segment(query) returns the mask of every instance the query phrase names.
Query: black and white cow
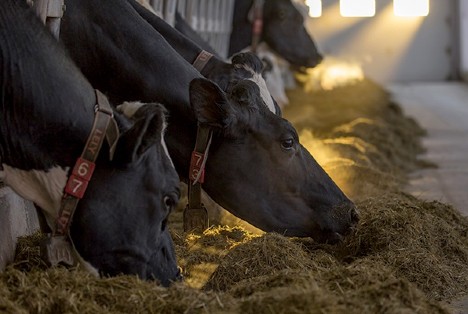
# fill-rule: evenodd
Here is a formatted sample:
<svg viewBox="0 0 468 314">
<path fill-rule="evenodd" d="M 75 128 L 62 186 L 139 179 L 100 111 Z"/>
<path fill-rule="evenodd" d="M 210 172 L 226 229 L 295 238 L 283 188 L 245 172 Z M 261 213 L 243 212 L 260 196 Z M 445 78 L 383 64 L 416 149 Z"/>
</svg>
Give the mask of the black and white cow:
<svg viewBox="0 0 468 314">
<path fill-rule="evenodd" d="M 262 77 L 263 65 L 262 61 L 253 53 L 239 53 L 233 56 L 231 63 L 225 61 L 214 53 L 214 54 L 200 71 L 203 76 L 215 82 L 225 91 L 229 89 L 231 85 L 236 84 L 240 81 L 245 80 L 249 80 L 255 83 L 259 89 L 264 103 L 273 113 L 280 114 L 280 109 L 271 96 L 269 92 L 264 78 Z M 133 0 L 127 0 L 132 5 L 142 18 L 144 18 L 185 60 L 193 64 L 202 50 L 213 51 L 182 18 L 179 14 L 176 14 L 176 25 L 183 29 L 184 33 L 172 27 L 162 19 Z"/>
<path fill-rule="evenodd" d="M 187 23 L 176 11 L 174 28 L 169 25 L 162 19 L 151 12 L 130 0 L 134 7 L 145 20 L 152 25 L 185 60 L 193 64 L 202 49 L 213 54 L 213 56 L 203 68 L 200 72 L 206 77 L 214 81 L 225 90 L 228 86 L 229 82 L 247 79 L 254 80 L 262 92 L 264 100 L 271 110 L 278 114 L 281 114 L 281 109 L 288 101 L 287 97 L 284 90 L 284 85 L 278 65 L 270 62 L 276 58 L 272 53 L 265 50 L 263 42 L 258 48 L 255 54 L 251 53 L 238 53 L 233 56 L 232 60 L 232 64 L 224 61 Z M 263 66 L 262 64 L 268 64 L 269 68 Z M 249 71 L 244 71 L 247 69 L 252 69 Z"/>
<path fill-rule="evenodd" d="M 263 6 L 263 25 L 260 40 L 266 42 L 271 49 L 294 66 L 299 67 L 314 67 L 321 62 L 322 57 L 318 51 L 316 45 L 304 26 L 304 17 L 291 0 L 265 0 Z M 234 12 L 232 26 L 232 30 L 230 40 L 229 55 L 232 55 L 246 48 L 252 44 L 252 37 L 253 24 L 251 11 L 255 0 L 235 0 Z"/>
<path fill-rule="evenodd" d="M 195 143 L 197 124 L 203 124 L 211 127 L 214 133 L 206 167 L 204 189 L 216 202 L 237 216 L 266 231 L 274 231 L 290 236 L 310 236 L 320 241 L 337 241 L 354 227 L 358 219 L 355 207 L 299 142 L 298 134 L 289 122 L 272 112 L 265 104 L 257 84 L 250 80 L 230 82 L 226 93 L 214 83 L 204 78 L 183 58 L 164 39 L 134 8 L 128 0 L 67 0 L 67 7 L 62 24 L 61 37 L 73 58 L 94 86 L 112 95 L 114 99 L 123 100 L 159 101 L 165 104 L 170 112 L 170 121 L 167 134 L 168 148 L 180 178 L 187 181 L 191 154 Z"/>
<path fill-rule="evenodd" d="M 44 212 L 50 227 L 55 230 L 55 224 L 67 179 L 76 160 L 80 155 L 91 131 L 95 114 L 96 96 L 94 89 L 58 44 L 23 0 L 1 0 L 0 5 L 0 119 L 0 179 L 20 195 L 38 205 Z M 163 136 L 166 125 L 164 108 L 159 105 L 154 105 L 132 123 L 119 114 L 113 113 L 120 132 L 114 156 L 110 161 L 109 147 L 105 143 L 97 159 L 94 172 L 84 196 L 79 202 L 71 224 L 70 235 L 77 257 L 87 269 L 99 275 L 135 274 L 144 279 L 156 279 L 166 286 L 180 276 L 171 239 L 166 224 L 169 213 L 178 200 L 179 179 L 167 151 Z"/>
</svg>

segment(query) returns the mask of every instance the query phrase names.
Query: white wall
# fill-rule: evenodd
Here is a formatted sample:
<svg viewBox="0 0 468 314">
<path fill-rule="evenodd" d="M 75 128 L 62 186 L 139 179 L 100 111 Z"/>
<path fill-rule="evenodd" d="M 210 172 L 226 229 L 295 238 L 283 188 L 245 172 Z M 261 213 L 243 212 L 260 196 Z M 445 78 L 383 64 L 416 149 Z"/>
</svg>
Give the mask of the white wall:
<svg viewBox="0 0 468 314">
<path fill-rule="evenodd" d="M 430 0 L 430 14 L 426 17 L 403 18 L 393 16 L 393 0 L 376 0 L 376 15 L 372 17 L 361 17 L 357 18 L 341 17 L 339 11 L 339 0 L 322 0 L 323 7 L 322 16 L 318 18 L 311 18 L 307 24 L 308 29 L 315 39 L 320 50 L 327 56 L 331 56 L 361 64 L 367 77 L 381 83 L 413 81 L 439 81 L 451 78 L 454 59 L 451 52 L 453 48 L 454 34 L 452 30 L 454 9 L 457 0 Z M 467 0 L 460 0 L 466 4 Z M 466 63 L 468 69 L 468 57 Z"/>
</svg>

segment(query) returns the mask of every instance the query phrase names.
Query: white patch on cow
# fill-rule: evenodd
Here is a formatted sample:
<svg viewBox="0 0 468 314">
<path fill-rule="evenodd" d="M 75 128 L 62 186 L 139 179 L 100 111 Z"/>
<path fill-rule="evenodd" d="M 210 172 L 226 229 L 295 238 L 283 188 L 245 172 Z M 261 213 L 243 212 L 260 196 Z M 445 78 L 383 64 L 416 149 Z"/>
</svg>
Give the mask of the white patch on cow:
<svg viewBox="0 0 468 314">
<path fill-rule="evenodd" d="M 2 163 L 3 169 L 1 176 L 3 182 L 10 187 L 19 195 L 24 198 L 33 202 L 45 211 L 47 221 L 51 229 L 55 227 L 54 223 L 58 213 L 63 193 L 67 180 L 68 168 L 54 167 L 45 171 L 37 170 L 31 170 L 27 171 L 11 167 Z"/>
<path fill-rule="evenodd" d="M 120 105 L 117 106 L 117 110 L 123 114 L 128 118 L 132 118 L 135 114 L 141 107 L 145 105 L 144 103 L 138 102 L 125 102 Z"/>
<path fill-rule="evenodd" d="M 260 59 L 268 61 L 271 64 L 272 68 L 264 74 L 265 78 L 266 85 L 271 95 L 282 109 L 286 105 L 290 102 L 285 91 L 285 84 L 281 67 L 281 63 L 286 61 L 278 56 L 270 49 L 266 43 L 260 43 L 257 48 L 256 54 L 258 55 Z"/>
<path fill-rule="evenodd" d="M 169 160 L 173 168 L 175 169 L 175 167 L 171 158 L 169 154 L 169 152 L 164 138 L 166 129 L 167 127 L 167 122 L 164 120 L 162 129 L 161 134 L 161 144 L 167 157 Z"/>
<path fill-rule="evenodd" d="M 53 231 L 55 228 L 55 221 L 58 215 L 65 185 L 67 181 L 68 168 L 55 167 L 46 171 L 32 170 L 28 171 L 14 168 L 5 164 L 1 164 L 0 179 L 22 197 L 33 202 L 45 211 L 46 219 L 49 226 Z M 99 278 L 99 271 L 88 262 L 83 259 L 72 243 L 73 251 L 79 265 L 79 267 L 93 275 Z"/>
<path fill-rule="evenodd" d="M 75 250 L 78 261 L 80 268 L 87 272 L 96 277 L 100 277 L 99 272 L 99 270 L 97 269 L 88 262 L 83 259 L 79 253 Z"/>
<path fill-rule="evenodd" d="M 260 93 L 263 100 L 265 104 L 271 112 L 275 113 L 276 115 L 276 109 L 271 95 L 268 89 L 265 81 L 260 73 L 254 73 L 253 77 L 250 79 L 258 85 L 260 89 Z"/>
<path fill-rule="evenodd" d="M 79 265 L 80 269 L 81 269 L 87 272 L 96 277 L 100 277 L 99 272 L 99 270 L 97 269 L 88 262 L 83 259 L 83 258 L 76 249 L 74 244 L 72 240 L 71 239 L 72 247 L 74 252 L 74 256 Z"/>
<path fill-rule="evenodd" d="M 252 78 L 247 79 L 250 80 L 257 84 L 260 90 L 260 94 L 262 99 L 264 103 L 270 111 L 276 114 L 276 110 L 272 97 L 262 76 L 261 73 L 257 73 L 250 67 L 246 65 L 241 66 L 246 70 L 250 72 L 252 74 Z"/>
</svg>

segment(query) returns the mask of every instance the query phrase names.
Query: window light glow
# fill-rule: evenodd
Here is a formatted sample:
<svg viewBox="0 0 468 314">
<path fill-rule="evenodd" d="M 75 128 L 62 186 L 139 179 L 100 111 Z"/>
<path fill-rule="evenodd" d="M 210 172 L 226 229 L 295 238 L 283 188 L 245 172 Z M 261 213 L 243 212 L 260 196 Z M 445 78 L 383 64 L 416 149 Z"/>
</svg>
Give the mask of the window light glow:
<svg viewBox="0 0 468 314">
<path fill-rule="evenodd" d="M 375 15 L 375 0 L 340 0 L 340 12 L 343 17 L 371 17 Z M 408 1 L 413 1 L 411 0 L 405 0 Z"/>
<path fill-rule="evenodd" d="M 394 15 L 401 17 L 406 17 L 427 16 L 429 13 L 429 0 L 393 0 L 394 10 Z"/>
<path fill-rule="evenodd" d="M 320 17 L 322 14 L 322 1 L 320 0 L 306 0 L 305 3 L 308 6 L 309 10 L 309 16 L 312 17 Z"/>
</svg>

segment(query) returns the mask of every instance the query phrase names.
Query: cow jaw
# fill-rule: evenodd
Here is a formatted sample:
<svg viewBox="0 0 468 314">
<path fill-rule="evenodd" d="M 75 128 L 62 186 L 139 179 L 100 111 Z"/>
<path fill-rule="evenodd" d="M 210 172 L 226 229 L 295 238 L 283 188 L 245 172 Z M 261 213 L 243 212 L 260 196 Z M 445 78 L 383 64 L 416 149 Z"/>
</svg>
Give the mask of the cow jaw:
<svg viewBox="0 0 468 314">
<path fill-rule="evenodd" d="M 63 193 L 67 180 L 68 168 L 54 167 L 47 170 L 23 170 L 12 167 L 6 164 L 2 164 L 4 170 L 0 173 L 0 177 L 6 185 L 10 186 L 16 193 L 25 199 L 32 201 L 45 211 L 48 225 L 53 229 L 55 220 L 58 214 Z"/>
</svg>

